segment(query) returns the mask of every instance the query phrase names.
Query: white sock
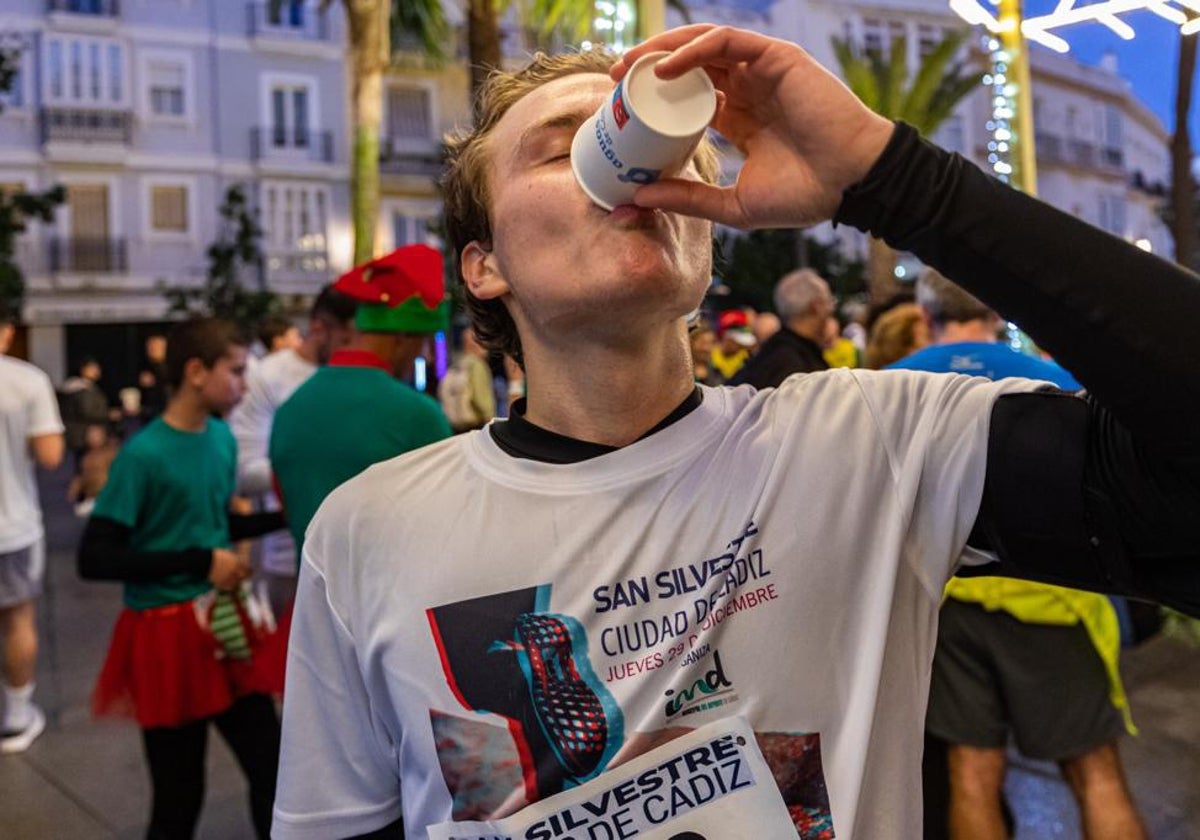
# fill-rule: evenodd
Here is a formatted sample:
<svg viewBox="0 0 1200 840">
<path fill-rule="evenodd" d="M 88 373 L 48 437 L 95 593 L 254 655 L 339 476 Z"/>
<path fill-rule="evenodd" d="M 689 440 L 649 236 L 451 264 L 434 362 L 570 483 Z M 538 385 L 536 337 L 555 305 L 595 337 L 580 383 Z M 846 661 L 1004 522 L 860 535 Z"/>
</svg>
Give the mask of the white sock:
<svg viewBox="0 0 1200 840">
<path fill-rule="evenodd" d="M 5 683 L 1 683 L 5 700 L 5 707 L 2 728 L 9 731 L 25 729 L 32 721 L 34 716 L 33 706 L 31 699 L 34 692 L 34 681 L 20 687 L 13 687 Z"/>
</svg>

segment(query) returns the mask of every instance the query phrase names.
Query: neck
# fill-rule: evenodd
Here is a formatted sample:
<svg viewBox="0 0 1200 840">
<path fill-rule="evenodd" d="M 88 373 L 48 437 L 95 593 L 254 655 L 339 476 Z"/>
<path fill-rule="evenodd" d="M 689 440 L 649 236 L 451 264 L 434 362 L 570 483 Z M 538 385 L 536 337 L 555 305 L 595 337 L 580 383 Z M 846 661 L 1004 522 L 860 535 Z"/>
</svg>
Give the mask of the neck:
<svg viewBox="0 0 1200 840">
<path fill-rule="evenodd" d="M 949 322 L 941 326 L 937 338 L 937 344 L 966 343 L 993 343 L 997 340 L 995 326 L 987 321 L 976 320 L 967 322 Z"/>
<path fill-rule="evenodd" d="M 824 320 L 803 316 L 788 319 L 786 327 L 798 335 L 818 343 L 823 335 L 825 327 Z"/>
<path fill-rule="evenodd" d="M 210 413 L 208 409 L 200 400 L 198 395 L 188 390 L 185 385 L 172 397 L 162 415 L 162 419 L 171 427 L 181 431 L 192 432 L 199 432 L 204 430 Z"/>
<path fill-rule="evenodd" d="M 557 349 L 531 344 L 525 347 L 528 386 L 526 418 L 536 426 L 577 439 L 618 447 L 634 442 L 677 407 L 694 387 L 692 364 L 684 320 L 680 319 L 666 330 L 628 345 L 596 344 Z"/>
</svg>

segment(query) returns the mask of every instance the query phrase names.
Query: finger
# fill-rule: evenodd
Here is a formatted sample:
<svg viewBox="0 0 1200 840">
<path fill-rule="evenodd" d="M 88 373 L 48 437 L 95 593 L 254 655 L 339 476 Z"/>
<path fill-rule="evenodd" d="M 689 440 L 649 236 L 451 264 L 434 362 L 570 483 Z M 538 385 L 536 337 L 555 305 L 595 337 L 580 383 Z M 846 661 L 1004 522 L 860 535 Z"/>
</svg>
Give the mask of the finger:
<svg viewBox="0 0 1200 840">
<path fill-rule="evenodd" d="M 715 28 L 716 24 L 702 23 L 675 28 L 651 37 L 623 54 L 609 71 L 615 81 L 619 81 L 637 59 L 649 52 L 660 51 L 671 51 Z"/>
<path fill-rule="evenodd" d="M 702 218 L 728 225 L 741 226 L 742 213 L 732 187 L 719 187 L 691 179 L 669 178 L 640 188 L 634 195 L 634 203 L 638 206 Z"/>
<path fill-rule="evenodd" d="M 663 79 L 675 78 L 695 68 L 708 66 L 729 67 L 758 59 L 770 47 L 781 42 L 760 34 L 728 27 L 716 27 L 687 42 L 655 64 L 655 74 Z"/>
</svg>

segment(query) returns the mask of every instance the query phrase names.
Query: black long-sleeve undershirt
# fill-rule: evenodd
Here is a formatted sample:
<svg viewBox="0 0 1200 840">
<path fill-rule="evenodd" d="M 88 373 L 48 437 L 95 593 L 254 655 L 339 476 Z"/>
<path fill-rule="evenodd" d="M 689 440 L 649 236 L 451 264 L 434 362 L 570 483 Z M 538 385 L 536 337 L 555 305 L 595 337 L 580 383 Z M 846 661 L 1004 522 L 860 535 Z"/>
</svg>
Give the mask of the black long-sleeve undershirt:
<svg viewBox="0 0 1200 840">
<path fill-rule="evenodd" d="M 1200 278 L 1000 183 L 964 160 L 922 141 L 911 127 L 901 124 L 867 179 L 847 192 L 837 218 L 913 253 L 1019 324 L 1088 388 L 1088 394 L 1034 393 L 1002 396 L 993 408 L 984 494 L 971 544 L 997 551 L 1001 563 L 966 570 L 968 574 L 1001 574 L 1148 598 L 1200 615 L 1200 560 L 1195 523 L 1200 516 L 1200 359 L 1192 332 L 1200 313 Z"/>
<path fill-rule="evenodd" d="M 131 546 L 132 529 L 114 520 L 99 516 L 92 516 L 86 525 L 77 554 L 77 566 L 80 577 L 89 580 L 108 580 L 135 583 L 150 582 L 183 573 L 204 577 L 209 573 L 212 561 L 212 548 L 191 548 L 175 551 L 146 552 L 133 550 Z M 229 528 L 232 541 L 254 538 L 286 527 L 282 512 L 262 512 L 247 515 L 229 514 Z"/>
</svg>

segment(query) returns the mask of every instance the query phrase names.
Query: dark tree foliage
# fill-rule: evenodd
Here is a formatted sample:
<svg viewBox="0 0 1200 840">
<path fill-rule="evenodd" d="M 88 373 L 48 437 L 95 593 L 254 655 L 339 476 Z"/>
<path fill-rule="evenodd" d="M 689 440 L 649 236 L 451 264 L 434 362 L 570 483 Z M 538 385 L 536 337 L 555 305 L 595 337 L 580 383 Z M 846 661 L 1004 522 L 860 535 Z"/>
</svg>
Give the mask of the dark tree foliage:
<svg viewBox="0 0 1200 840">
<path fill-rule="evenodd" d="M 789 272 L 803 266 L 811 268 L 827 280 L 839 302 L 866 292 L 866 274 L 864 261 L 844 258 L 836 244 L 824 244 L 795 229 L 753 230 L 747 234 L 729 233 L 717 239 L 715 267 L 717 274 L 729 289 L 729 293 L 721 303 L 721 309 L 748 305 L 759 311 L 774 311 L 773 290 L 779 279 Z"/>
<path fill-rule="evenodd" d="M 201 315 L 226 318 L 249 330 L 268 315 L 277 314 L 282 308 L 278 296 L 265 289 L 263 258 L 260 245 L 262 231 L 255 219 L 242 185 L 234 185 L 228 189 L 219 211 L 221 222 L 218 238 L 207 249 L 209 264 L 204 285 L 198 288 L 171 287 L 163 288 L 171 312 L 186 316 Z M 242 279 L 248 275 L 253 276 L 255 288 L 248 288 Z"/>
</svg>

